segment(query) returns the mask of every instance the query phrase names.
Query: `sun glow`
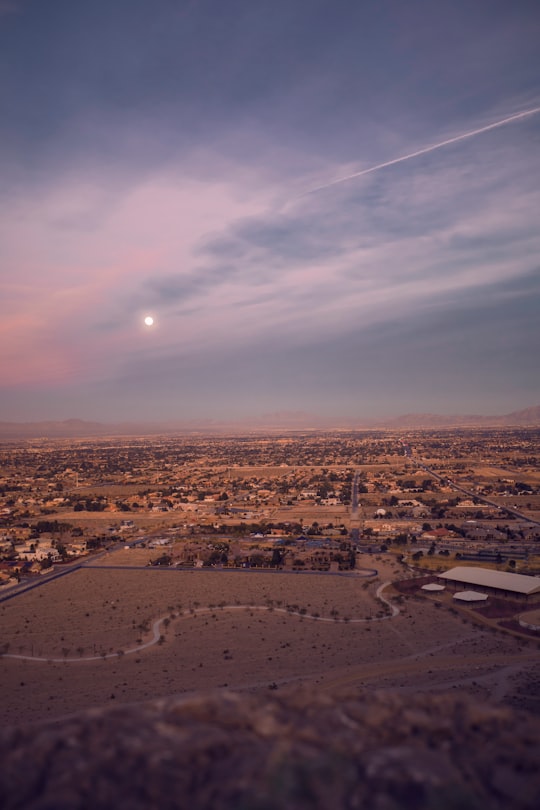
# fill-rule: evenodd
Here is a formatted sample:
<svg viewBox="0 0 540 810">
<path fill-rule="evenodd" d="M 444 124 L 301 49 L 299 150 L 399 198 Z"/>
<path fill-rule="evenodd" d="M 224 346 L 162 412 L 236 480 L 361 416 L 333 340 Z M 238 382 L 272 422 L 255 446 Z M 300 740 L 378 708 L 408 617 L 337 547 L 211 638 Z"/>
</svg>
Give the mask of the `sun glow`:
<svg viewBox="0 0 540 810">
<path fill-rule="evenodd" d="M 144 322 L 147 327 L 149 327 L 153 326 L 154 322 L 154 318 L 151 316 L 149 315 L 144 318 Z"/>
</svg>

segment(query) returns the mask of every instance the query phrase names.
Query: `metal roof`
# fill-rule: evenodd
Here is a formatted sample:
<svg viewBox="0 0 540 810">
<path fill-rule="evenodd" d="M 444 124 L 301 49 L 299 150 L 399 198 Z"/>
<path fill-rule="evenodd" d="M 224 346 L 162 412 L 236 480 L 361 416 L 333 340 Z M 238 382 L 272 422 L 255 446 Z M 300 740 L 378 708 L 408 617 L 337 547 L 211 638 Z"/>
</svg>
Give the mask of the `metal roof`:
<svg viewBox="0 0 540 810">
<path fill-rule="evenodd" d="M 528 595 L 540 593 L 540 578 L 508 572 L 501 572 L 479 567 L 473 567 L 457 566 L 437 576 L 444 579 L 478 586 L 498 589 Z"/>
</svg>

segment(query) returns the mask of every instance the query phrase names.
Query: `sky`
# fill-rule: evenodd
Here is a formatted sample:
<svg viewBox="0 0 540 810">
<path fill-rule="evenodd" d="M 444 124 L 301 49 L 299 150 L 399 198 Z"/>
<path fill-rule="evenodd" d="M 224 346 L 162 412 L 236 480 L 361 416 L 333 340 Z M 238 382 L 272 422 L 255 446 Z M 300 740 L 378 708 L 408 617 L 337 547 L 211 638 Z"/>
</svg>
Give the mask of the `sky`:
<svg viewBox="0 0 540 810">
<path fill-rule="evenodd" d="M 247 420 L 267 414 L 297 412 L 350 422 L 414 412 L 501 414 L 540 403 L 540 6 L 536 0 L 278 0 L 0 0 L 0 421 L 82 418 L 101 421 Z"/>
</svg>

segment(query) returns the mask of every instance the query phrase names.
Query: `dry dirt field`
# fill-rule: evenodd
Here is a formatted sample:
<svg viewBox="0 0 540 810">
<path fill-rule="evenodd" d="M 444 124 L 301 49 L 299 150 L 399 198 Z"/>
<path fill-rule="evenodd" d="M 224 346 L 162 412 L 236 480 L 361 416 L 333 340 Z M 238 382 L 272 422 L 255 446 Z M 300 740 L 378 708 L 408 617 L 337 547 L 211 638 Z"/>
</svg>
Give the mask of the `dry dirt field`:
<svg viewBox="0 0 540 810">
<path fill-rule="evenodd" d="M 379 586 L 397 575 L 397 564 L 366 556 L 366 564 L 378 569 L 378 577 L 303 574 L 127 568 L 123 551 L 117 557 L 118 566 L 86 567 L 0 604 L 0 647 L 7 651 L 0 661 L 3 688 L 0 717 L 6 725 L 55 717 L 111 701 L 128 702 L 221 687 L 258 691 L 299 681 L 332 690 L 343 686 L 414 691 L 460 688 L 484 698 L 513 703 L 539 711 L 540 655 L 536 639 L 529 642 L 474 625 L 428 600 L 408 598 L 395 602 L 401 611 L 395 618 L 383 618 L 388 611 L 375 595 Z M 162 641 L 136 653 L 128 650 L 152 639 L 152 622 L 166 615 L 167 626 L 161 625 Z M 32 655 L 46 660 L 20 660 L 8 655 Z M 309 618 L 317 614 L 327 622 Z"/>
</svg>

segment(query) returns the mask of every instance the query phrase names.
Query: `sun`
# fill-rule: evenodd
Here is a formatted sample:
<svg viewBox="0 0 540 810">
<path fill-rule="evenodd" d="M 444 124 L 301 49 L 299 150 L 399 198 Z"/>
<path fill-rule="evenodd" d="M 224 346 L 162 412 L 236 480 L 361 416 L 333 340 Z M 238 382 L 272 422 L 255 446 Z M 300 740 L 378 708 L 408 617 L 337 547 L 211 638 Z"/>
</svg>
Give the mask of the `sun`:
<svg viewBox="0 0 540 810">
<path fill-rule="evenodd" d="M 144 322 L 147 327 L 149 327 L 153 326 L 154 322 L 154 318 L 151 316 L 149 315 L 144 318 Z"/>
</svg>

